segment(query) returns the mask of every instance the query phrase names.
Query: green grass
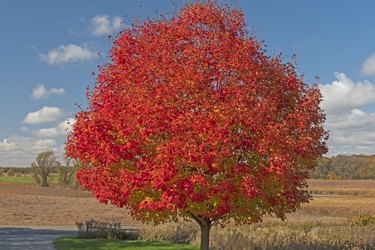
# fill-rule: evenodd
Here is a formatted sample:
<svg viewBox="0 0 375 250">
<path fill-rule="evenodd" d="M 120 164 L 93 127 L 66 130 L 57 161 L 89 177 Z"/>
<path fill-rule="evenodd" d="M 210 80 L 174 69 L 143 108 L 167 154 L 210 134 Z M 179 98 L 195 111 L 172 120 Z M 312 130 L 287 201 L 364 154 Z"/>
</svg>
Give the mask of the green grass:
<svg viewBox="0 0 375 250">
<path fill-rule="evenodd" d="M 94 249 L 105 250 L 115 250 L 119 249 L 134 250 L 197 250 L 200 248 L 198 246 L 182 244 L 174 244 L 159 242 L 153 242 L 138 240 L 129 241 L 127 240 L 119 240 L 97 239 L 79 239 L 75 237 L 61 237 L 53 240 L 54 247 L 58 250 L 90 250 Z"/>
<path fill-rule="evenodd" d="M 33 177 L 29 176 L 0 176 L 0 181 L 11 183 L 28 184 L 30 184 L 35 183 Z M 57 175 L 55 174 L 51 174 L 49 178 L 49 183 L 54 184 L 58 183 L 57 182 Z"/>
<path fill-rule="evenodd" d="M 0 181 L 2 181 L 12 183 L 32 183 L 34 182 L 32 177 L 30 176 L 19 176 L 21 177 L 13 176 L 0 176 Z"/>
</svg>

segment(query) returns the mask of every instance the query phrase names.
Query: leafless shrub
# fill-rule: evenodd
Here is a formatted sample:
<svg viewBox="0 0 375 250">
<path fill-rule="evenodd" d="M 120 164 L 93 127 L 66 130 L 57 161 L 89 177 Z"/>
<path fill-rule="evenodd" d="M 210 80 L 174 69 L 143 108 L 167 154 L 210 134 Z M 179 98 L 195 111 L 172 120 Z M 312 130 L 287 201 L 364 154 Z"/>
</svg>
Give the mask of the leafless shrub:
<svg viewBox="0 0 375 250">
<path fill-rule="evenodd" d="M 138 230 L 134 229 L 123 229 L 120 222 L 113 222 L 99 221 L 91 219 L 84 222 L 75 222 L 78 230 L 78 234 L 79 238 L 83 238 L 87 239 L 92 238 L 117 239 L 122 239 L 133 240 L 138 239 Z"/>
<path fill-rule="evenodd" d="M 64 164 L 60 164 L 57 168 L 57 181 L 59 185 L 66 187 L 72 187 L 78 189 L 79 185 L 76 179 L 76 174 L 78 170 L 80 167 L 80 162 L 77 161 L 69 157 L 65 156 L 64 159 Z"/>
</svg>

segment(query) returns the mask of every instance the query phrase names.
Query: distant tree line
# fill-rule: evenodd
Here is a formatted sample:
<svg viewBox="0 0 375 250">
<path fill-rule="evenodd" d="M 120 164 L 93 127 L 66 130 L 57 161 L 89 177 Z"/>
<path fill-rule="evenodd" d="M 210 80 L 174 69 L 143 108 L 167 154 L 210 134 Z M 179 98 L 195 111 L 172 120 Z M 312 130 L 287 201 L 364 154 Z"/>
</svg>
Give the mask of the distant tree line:
<svg viewBox="0 0 375 250">
<path fill-rule="evenodd" d="M 314 170 L 310 172 L 310 178 L 317 179 L 375 179 L 375 155 L 340 155 L 332 157 L 323 157 L 318 160 L 318 165 Z M 63 165 L 59 162 L 49 165 L 48 171 L 49 173 L 47 178 L 50 178 L 50 174 L 57 174 L 57 183 L 63 186 L 73 186 L 77 188 L 78 184 L 75 178 L 75 174 L 80 166 L 79 162 L 77 162 L 70 158 L 65 158 Z M 24 168 L 18 167 L 0 167 L 0 176 L 7 175 L 5 176 L 33 175 L 38 184 L 38 175 L 40 175 L 42 169 L 38 169 L 39 165 L 33 165 L 37 168 L 28 167 Z M 49 156 L 45 151 L 39 155 Z M 39 184 L 43 183 L 41 180 Z"/>
<path fill-rule="evenodd" d="M 0 176 L 14 176 L 29 175 L 31 172 L 31 168 L 27 167 L 0 167 Z"/>
<path fill-rule="evenodd" d="M 318 160 L 318 166 L 310 173 L 310 177 L 314 179 L 375 179 L 375 155 L 339 155 L 332 157 L 323 157 Z"/>
<path fill-rule="evenodd" d="M 68 157 L 64 157 L 63 162 L 58 161 L 53 151 L 46 151 L 38 154 L 33 163 L 32 161 L 31 167 L 0 167 L 0 176 L 16 177 L 25 176 L 31 176 L 36 184 L 46 187 L 50 186 L 52 182 L 56 183 L 61 186 L 68 187 L 79 188 L 80 186 L 76 178 L 76 174 L 80 166 L 80 162 Z"/>
</svg>

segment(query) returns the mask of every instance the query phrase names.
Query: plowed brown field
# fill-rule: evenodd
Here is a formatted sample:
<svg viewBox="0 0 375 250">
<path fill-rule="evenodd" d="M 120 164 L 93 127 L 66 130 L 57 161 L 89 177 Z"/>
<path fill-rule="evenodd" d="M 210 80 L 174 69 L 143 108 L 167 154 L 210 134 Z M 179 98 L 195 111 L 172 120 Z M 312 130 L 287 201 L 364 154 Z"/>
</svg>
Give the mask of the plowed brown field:
<svg viewBox="0 0 375 250">
<path fill-rule="evenodd" d="M 45 188 L 32 184 L 17 184 L 4 182 L 0 181 L 0 226 L 42 226 L 46 225 L 65 226 L 75 225 L 76 221 L 83 221 L 93 219 L 107 221 L 120 221 L 122 225 L 131 226 L 136 226 L 137 222 L 131 219 L 126 209 L 117 207 L 112 205 L 107 205 L 99 203 L 96 199 L 92 197 L 90 192 L 59 187 L 57 186 Z"/>
<path fill-rule="evenodd" d="M 45 188 L 32 184 L 9 183 L 9 182 L 0 181 L 0 226 L 74 226 L 77 221 L 83 221 L 93 219 L 104 221 L 119 221 L 124 226 L 134 227 L 141 224 L 133 219 L 129 216 L 127 209 L 117 207 L 112 205 L 105 205 L 100 203 L 92 196 L 90 192 L 56 186 Z M 375 214 L 375 180 L 348 181 L 342 180 L 335 181 L 327 180 L 309 180 L 310 188 L 314 198 L 309 204 L 305 204 L 294 213 L 288 215 L 288 221 L 295 222 L 308 221 L 312 222 L 329 223 L 346 223 L 349 219 L 362 214 Z"/>
</svg>

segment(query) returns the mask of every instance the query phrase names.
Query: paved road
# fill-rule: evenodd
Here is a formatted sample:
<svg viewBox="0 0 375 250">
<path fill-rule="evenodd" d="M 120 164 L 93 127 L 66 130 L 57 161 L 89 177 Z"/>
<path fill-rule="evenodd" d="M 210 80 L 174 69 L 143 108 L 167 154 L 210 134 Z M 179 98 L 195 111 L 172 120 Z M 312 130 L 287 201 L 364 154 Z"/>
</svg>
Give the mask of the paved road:
<svg viewBox="0 0 375 250">
<path fill-rule="evenodd" d="M 54 248 L 52 242 L 56 238 L 61 236 L 76 235 L 78 234 L 74 227 L 0 227 L 0 249 L 3 250 L 53 250 Z"/>
</svg>

